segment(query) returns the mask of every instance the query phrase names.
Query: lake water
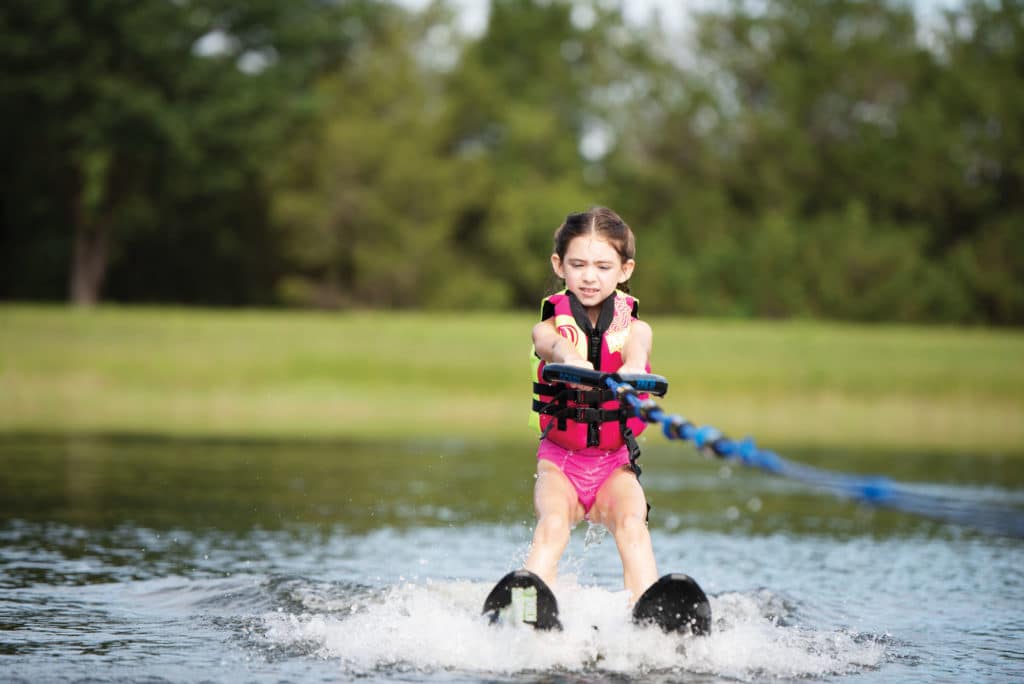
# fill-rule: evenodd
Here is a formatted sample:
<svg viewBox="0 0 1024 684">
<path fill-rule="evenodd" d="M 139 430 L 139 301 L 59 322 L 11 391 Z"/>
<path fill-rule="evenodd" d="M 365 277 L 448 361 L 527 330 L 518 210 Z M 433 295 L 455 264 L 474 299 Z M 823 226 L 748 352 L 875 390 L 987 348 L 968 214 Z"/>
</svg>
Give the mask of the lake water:
<svg viewBox="0 0 1024 684">
<path fill-rule="evenodd" d="M 0 679 L 10 681 L 146 681 L 291 682 L 330 681 L 496 682 L 825 680 L 841 682 L 1003 682 L 1024 680 L 1024 542 L 900 513 L 870 510 L 758 472 L 729 468 L 655 436 L 645 447 L 643 480 L 652 504 L 651 526 L 660 572 L 683 571 L 697 579 L 711 598 L 715 630 L 709 638 L 679 639 L 631 626 L 613 539 L 583 525 L 575 530 L 556 589 L 566 630 L 558 634 L 485 626 L 478 613 L 495 580 L 523 562 L 530 537 L 533 458 L 528 445 L 443 444 L 241 443 L 69 437 L 3 437 L 0 443 Z M 1024 508 L 1024 458 L 982 454 L 950 456 L 831 453 L 786 454 L 790 458 L 850 472 L 881 472 L 967 502 Z"/>
</svg>

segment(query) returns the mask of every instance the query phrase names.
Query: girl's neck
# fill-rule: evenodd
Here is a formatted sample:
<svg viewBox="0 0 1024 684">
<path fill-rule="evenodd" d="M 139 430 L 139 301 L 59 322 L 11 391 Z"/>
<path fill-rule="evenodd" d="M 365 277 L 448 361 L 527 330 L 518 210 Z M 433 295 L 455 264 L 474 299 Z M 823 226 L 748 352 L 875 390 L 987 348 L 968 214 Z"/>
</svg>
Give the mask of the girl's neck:
<svg viewBox="0 0 1024 684">
<path fill-rule="evenodd" d="M 572 296 L 585 312 L 592 328 L 597 328 L 604 307 L 608 300 L 614 298 L 616 293 L 614 292 L 598 304 L 593 306 L 583 306 L 578 297 L 570 291 L 569 292 L 574 295 Z"/>
</svg>

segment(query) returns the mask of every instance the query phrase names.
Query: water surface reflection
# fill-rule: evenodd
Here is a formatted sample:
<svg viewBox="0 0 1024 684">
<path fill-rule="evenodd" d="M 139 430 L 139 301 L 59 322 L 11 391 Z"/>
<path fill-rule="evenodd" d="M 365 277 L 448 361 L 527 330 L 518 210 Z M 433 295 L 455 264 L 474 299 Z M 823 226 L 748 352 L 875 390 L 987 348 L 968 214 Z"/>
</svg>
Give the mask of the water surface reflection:
<svg viewBox="0 0 1024 684">
<path fill-rule="evenodd" d="M 617 557 L 612 542 L 591 543 L 581 526 L 569 547 L 558 592 L 568 628 L 560 640 L 482 630 L 476 611 L 491 582 L 522 561 L 531 532 L 531 444 L 283 443 L 6 436 L 0 443 L 0 667 L 24 680 L 92 677 L 101 681 L 140 675 L 173 680 L 298 681 L 311 677 L 435 681 L 517 681 L 638 676 L 693 681 L 840 677 L 863 682 L 967 677 L 973 681 L 1003 681 L 1024 675 L 1023 585 L 1019 569 L 1024 543 L 895 512 L 869 510 L 764 474 L 728 468 L 676 445 L 652 443 L 644 450 L 644 481 L 653 506 L 651 526 L 661 569 L 689 572 L 712 594 L 717 630 L 712 638 L 681 650 L 646 632 L 622 640 L 626 614 Z M 1024 507 L 1024 460 L 1008 455 L 786 453 L 792 459 L 857 473 L 882 473 L 969 501 Z"/>
</svg>

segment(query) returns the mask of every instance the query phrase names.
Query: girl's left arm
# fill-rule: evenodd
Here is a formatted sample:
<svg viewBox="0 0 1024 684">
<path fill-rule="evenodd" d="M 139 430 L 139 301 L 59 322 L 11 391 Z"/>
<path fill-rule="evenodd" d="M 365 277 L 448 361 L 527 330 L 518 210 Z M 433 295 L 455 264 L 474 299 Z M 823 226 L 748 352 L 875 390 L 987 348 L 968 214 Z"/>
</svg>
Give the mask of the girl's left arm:
<svg viewBox="0 0 1024 684">
<path fill-rule="evenodd" d="M 653 338 L 653 332 L 649 324 L 640 320 L 634 320 L 631 325 L 630 333 L 623 347 L 622 355 L 623 363 L 618 372 L 627 373 L 646 373 L 652 348 Z"/>
</svg>

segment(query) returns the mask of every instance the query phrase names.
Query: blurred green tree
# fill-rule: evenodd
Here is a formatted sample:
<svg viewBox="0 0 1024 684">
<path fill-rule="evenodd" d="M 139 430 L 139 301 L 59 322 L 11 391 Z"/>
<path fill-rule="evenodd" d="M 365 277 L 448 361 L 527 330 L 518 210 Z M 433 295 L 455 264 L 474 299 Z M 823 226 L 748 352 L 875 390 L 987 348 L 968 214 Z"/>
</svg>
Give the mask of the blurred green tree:
<svg viewBox="0 0 1024 684">
<path fill-rule="evenodd" d="M 1021 305 L 1024 253 L 1009 231 L 1021 227 L 1021 140 L 1024 118 L 1020 72 L 1024 15 L 1020 1 L 968 2 L 963 10 L 947 10 L 944 23 L 919 21 L 911 4 L 880 0 L 788 0 L 756 6 L 738 0 L 698 16 L 694 63 L 677 71 L 678 89 L 657 100 L 658 121 L 638 137 L 638 154 L 623 158 L 620 179 L 636 213 L 655 235 L 654 268 L 638 274 L 692 290 L 689 294 L 658 292 L 654 305 L 688 312 L 778 316 L 805 315 L 866 319 L 1020 322 Z"/>
<path fill-rule="evenodd" d="M 642 30 L 623 21 L 621 2 L 595 2 L 493 0 L 485 34 L 469 45 L 447 81 L 446 149 L 471 171 L 459 202 L 455 228 L 455 250 L 480 265 L 462 287 L 500 294 L 493 302 L 533 307 L 542 295 L 545 283 L 554 283 L 545 255 L 550 253 L 553 233 L 566 214 L 609 201 L 605 158 L 621 125 L 628 125 L 626 114 L 637 99 L 647 65 L 653 58 Z"/>
<path fill-rule="evenodd" d="M 461 267 L 450 251 L 456 196 L 471 180 L 466 169 L 443 150 L 443 70 L 447 64 L 437 51 L 453 50 L 452 16 L 442 5 L 433 5 L 417 16 L 395 7 L 384 8 L 373 23 L 361 24 L 361 46 L 318 82 L 315 91 L 316 121 L 293 138 L 276 179 L 273 210 L 288 266 L 278 283 L 278 297 L 289 303 L 319 306 L 424 306 L 443 300 L 454 274 Z"/>
<path fill-rule="evenodd" d="M 927 14 L 906 0 L 731 0 L 693 14 L 692 34 L 672 35 L 655 17 L 643 26 L 623 19 L 625 0 L 493 0 L 483 34 L 464 37 L 446 0 L 435 0 L 420 10 L 382 0 L 131 1 L 12 0 L 0 6 L 0 174 L 0 298 L 96 300 L 104 293 L 115 300 L 339 306 L 532 307 L 552 277 L 545 261 L 553 231 L 565 213 L 601 203 L 617 209 L 638 232 L 640 266 L 634 284 L 646 312 L 1019 324 L 1024 320 L 1024 88 L 1024 0 L 967 0 Z"/>
<path fill-rule="evenodd" d="M 1024 112 L 1024 1 L 1018 0 L 967 0 L 963 12 L 945 12 L 945 29 L 938 34 L 938 56 L 947 67 L 946 77 L 931 84 L 939 99 L 929 113 L 945 123 L 941 148 L 945 154 L 942 160 L 956 175 L 933 197 L 931 223 L 939 227 L 933 250 L 943 256 L 942 264 L 965 284 L 972 302 L 970 320 L 1019 324 L 1024 322 Z"/>
<path fill-rule="evenodd" d="M 374 2 L 328 3 L 311 0 L 285 3 L 257 0 L 240 4 L 223 0 L 101 0 L 85 3 L 63 0 L 11 0 L 0 9 L 0 103 L 4 176 L 13 180 L 3 188 L 5 246 L 20 258 L 4 260 L 8 296 L 34 295 L 37 281 L 68 282 L 71 301 L 80 304 L 96 303 L 106 282 L 120 298 L 131 299 L 133 291 L 158 300 L 244 302 L 272 270 L 275 249 L 260 205 L 265 202 L 263 182 L 268 159 L 303 107 L 303 85 L 337 60 L 352 38 L 337 30 L 344 17 L 374 11 Z M 66 279 L 34 274 L 36 268 L 54 269 L 63 266 L 70 274 Z"/>
</svg>

